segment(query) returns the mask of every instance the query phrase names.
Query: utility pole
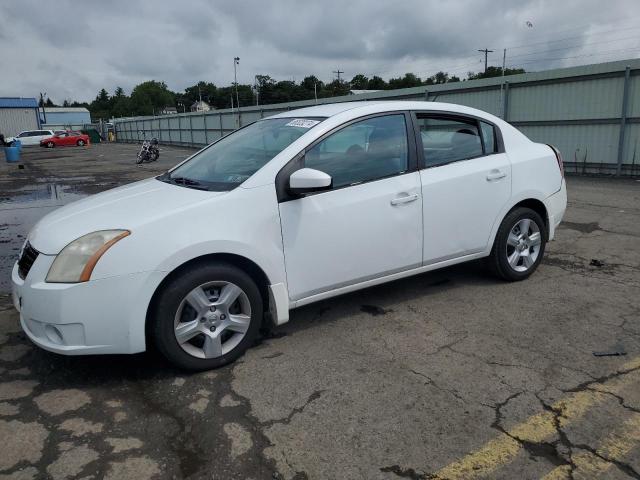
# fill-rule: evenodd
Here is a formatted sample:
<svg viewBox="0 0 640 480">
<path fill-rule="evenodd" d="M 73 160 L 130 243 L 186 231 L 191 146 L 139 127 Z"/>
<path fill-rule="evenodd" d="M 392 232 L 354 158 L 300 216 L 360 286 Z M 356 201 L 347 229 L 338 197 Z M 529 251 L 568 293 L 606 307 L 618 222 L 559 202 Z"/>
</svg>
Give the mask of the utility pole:
<svg viewBox="0 0 640 480">
<path fill-rule="evenodd" d="M 338 67 L 338 70 L 331 72 L 337 75 L 337 79 L 340 84 L 341 79 L 340 78 L 340 76 L 341 74 L 345 72 L 344 71 L 340 71 Z"/>
<path fill-rule="evenodd" d="M 486 74 L 487 70 L 487 61 L 488 53 L 492 53 L 494 51 L 484 48 L 486 49 L 478 49 L 479 52 L 483 52 L 485 55 L 485 64 L 484 71 Z"/>
<path fill-rule="evenodd" d="M 42 106 L 43 120 L 44 120 L 43 123 L 45 124 L 47 123 L 46 119 L 45 104 L 44 100 L 44 96 L 46 96 L 46 92 L 44 92 L 44 95 L 41 91 L 40 94 L 40 101 Z"/>
<path fill-rule="evenodd" d="M 234 76 L 235 92 L 236 96 L 237 116 L 237 127 L 239 128 L 240 119 L 239 116 L 240 115 L 239 108 L 240 108 L 238 91 L 237 74 L 237 65 L 239 65 L 239 62 L 240 58 L 238 57 L 234 57 Z"/>
<path fill-rule="evenodd" d="M 239 65 L 239 62 L 240 58 L 238 57 L 234 57 L 234 79 L 236 98 L 236 104 L 239 109 L 240 104 L 239 103 L 238 87 L 237 78 L 237 65 Z"/>
<path fill-rule="evenodd" d="M 314 90 L 315 102 L 317 105 L 318 100 L 317 93 L 317 82 L 314 81 Z"/>
<path fill-rule="evenodd" d="M 506 47 L 503 51 L 503 56 L 502 73 L 503 78 L 505 74 L 506 60 Z"/>
<path fill-rule="evenodd" d="M 256 101 L 256 106 L 259 106 L 259 88 L 258 77 L 256 74 L 254 82 L 255 82 Z"/>
<path fill-rule="evenodd" d="M 506 63 L 506 53 L 507 49 L 505 47 L 503 50 L 503 59 L 501 77 L 502 75 L 502 81 L 500 85 L 500 98 L 501 108 L 503 112 L 503 118 L 504 116 L 504 110 L 505 100 L 503 92 Z"/>
</svg>

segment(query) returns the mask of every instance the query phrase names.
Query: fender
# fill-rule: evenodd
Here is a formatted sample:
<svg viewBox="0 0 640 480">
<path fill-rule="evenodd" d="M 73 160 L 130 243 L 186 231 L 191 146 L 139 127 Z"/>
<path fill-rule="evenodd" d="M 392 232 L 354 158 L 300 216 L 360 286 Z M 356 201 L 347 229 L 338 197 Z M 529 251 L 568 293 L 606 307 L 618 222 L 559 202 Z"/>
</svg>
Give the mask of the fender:
<svg viewBox="0 0 640 480">
<path fill-rule="evenodd" d="M 490 255 L 498 230 L 503 220 L 511 209 L 512 210 L 515 206 L 523 201 L 532 199 L 537 200 L 544 204 L 546 196 L 540 190 L 529 190 L 527 191 L 520 192 L 516 195 L 511 197 L 507 203 L 502 208 L 496 218 L 491 230 L 487 245 L 483 253 L 486 256 Z M 547 208 L 545 204 L 545 209 Z"/>
</svg>

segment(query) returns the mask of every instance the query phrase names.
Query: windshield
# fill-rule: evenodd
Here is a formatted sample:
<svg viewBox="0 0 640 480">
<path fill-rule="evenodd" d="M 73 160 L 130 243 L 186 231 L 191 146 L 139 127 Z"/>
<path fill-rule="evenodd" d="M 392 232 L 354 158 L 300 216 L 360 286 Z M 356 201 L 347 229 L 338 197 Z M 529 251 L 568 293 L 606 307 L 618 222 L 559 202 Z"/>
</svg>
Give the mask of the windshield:
<svg viewBox="0 0 640 480">
<path fill-rule="evenodd" d="M 323 120 L 323 118 L 278 118 L 261 120 L 230 134 L 197 154 L 187 162 L 157 179 L 187 187 L 206 190 L 221 191 L 231 190 L 243 182 L 298 138 Z"/>
</svg>

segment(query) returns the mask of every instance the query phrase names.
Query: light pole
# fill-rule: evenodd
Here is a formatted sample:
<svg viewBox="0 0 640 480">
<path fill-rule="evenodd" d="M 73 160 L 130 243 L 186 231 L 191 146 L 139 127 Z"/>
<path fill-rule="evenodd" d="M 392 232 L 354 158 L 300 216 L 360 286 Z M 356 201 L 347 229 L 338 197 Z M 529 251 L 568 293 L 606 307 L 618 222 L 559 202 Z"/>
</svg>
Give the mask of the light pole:
<svg viewBox="0 0 640 480">
<path fill-rule="evenodd" d="M 44 96 L 48 95 L 47 94 L 45 91 L 44 94 L 41 92 L 40 93 L 40 99 L 42 106 L 43 119 L 43 123 L 46 124 L 47 123 L 46 116 L 45 107 Z"/>
<path fill-rule="evenodd" d="M 259 89 L 258 76 L 256 75 L 254 80 L 255 84 L 256 102 L 256 106 L 259 106 Z"/>
<path fill-rule="evenodd" d="M 236 102 L 236 106 L 238 114 L 238 129 L 239 127 L 239 108 L 240 108 L 238 91 L 237 74 L 237 65 L 239 65 L 239 62 L 240 58 L 238 57 L 234 57 L 234 82 L 235 86 Z"/>
</svg>

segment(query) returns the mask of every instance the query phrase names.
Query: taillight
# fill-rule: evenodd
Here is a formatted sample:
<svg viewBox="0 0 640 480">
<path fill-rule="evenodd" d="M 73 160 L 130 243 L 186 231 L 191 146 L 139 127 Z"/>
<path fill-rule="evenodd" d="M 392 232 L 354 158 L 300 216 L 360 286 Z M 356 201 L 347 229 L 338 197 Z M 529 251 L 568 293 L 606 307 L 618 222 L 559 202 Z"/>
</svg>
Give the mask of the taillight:
<svg viewBox="0 0 640 480">
<path fill-rule="evenodd" d="M 552 145 L 548 145 L 553 151 L 556 157 L 558 165 L 559 168 L 562 176 L 564 179 L 564 169 L 562 156 L 560 152 L 557 148 Z"/>
</svg>

